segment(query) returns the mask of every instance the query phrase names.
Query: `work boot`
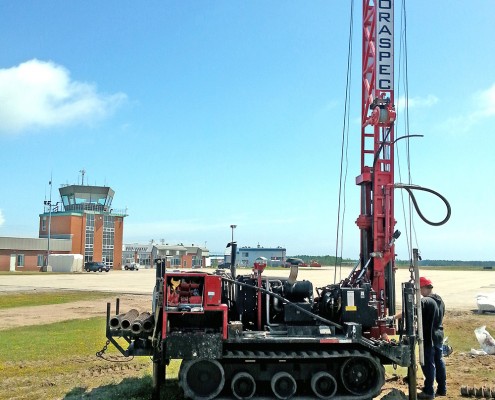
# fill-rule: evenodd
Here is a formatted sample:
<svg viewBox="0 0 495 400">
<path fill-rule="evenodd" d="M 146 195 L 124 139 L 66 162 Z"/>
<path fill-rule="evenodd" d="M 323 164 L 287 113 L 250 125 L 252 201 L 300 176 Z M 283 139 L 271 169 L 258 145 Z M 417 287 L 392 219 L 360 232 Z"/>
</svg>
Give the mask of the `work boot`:
<svg viewBox="0 0 495 400">
<path fill-rule="evenodd" d="M 436 396 L 432 394 L 428 394 L 424 392 L 421 392 L 417 394 L 417 399 L 430 400 L 434 399 L 435 397 Z"/>
<path fill-rule="evenodd" d="M 439 391 L 437 390 L 435 394 L 435 397 L 443 397 L 447 395 L 446 392 L 447 391 Z"/>
</svg>

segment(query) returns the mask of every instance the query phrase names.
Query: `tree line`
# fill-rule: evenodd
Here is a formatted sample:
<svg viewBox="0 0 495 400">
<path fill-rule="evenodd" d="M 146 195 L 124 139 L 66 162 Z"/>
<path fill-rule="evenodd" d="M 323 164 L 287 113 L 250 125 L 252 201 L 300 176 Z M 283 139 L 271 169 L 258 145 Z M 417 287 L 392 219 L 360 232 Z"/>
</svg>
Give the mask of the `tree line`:
<svg viewBox="0 0 495 400">
<path fill-rule="evenodd" d="M 495 261 L 471 261 L 449 260 L 435 260 L 425 259 L 419 261 L 419 266 L 446 267 L 478 267 L 488 269 L 495 269 Z M 323 265 L 330 266 L 335 265 L 346 264 L 353 265 L 357 263 L 357 260 L 332 256 L 328 255 L 320 256 L 299 255 L 295 256 L 290 256 L 302 259 L 306 264 L 315 261 Z M 396 265 L 401 266 L 407 266 L 412 263 L 408 260 L 396 260 Z"/>
</svg>

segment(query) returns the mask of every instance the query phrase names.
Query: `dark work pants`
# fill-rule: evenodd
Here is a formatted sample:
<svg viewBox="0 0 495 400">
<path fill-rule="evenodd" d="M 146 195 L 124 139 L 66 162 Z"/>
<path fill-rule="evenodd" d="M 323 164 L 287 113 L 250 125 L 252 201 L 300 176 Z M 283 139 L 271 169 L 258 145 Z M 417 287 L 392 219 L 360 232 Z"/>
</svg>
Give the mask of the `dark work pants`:
<svg viewBox="0 0 495 400">
<path fill-rule="evenodd" d="M 432 395 L 435 393 L 433 386 L 436 378 L 437 384 L 437 391 L 440 393 L 446 393 L 446 371 L 445 364 L 443 359 L 442 346 L 424 346 L 424 366 L 421 366 L 425 379 L 423 392 Z"/>
</svg>

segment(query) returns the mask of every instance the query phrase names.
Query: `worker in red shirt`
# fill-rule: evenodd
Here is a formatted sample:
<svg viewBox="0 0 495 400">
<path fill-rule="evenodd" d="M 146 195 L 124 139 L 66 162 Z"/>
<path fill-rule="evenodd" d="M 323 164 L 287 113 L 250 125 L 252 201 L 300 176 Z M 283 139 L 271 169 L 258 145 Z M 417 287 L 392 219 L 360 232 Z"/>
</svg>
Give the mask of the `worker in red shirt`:
<svg viewBox="0 0 495 400">
<path fill-rule="evenodd" d="M 446 396 L 446 369 L 443 357 L 443 343 L 444 335 L 442 323 L 445 311 L 445 306 L 443 301 L 439 295 L 432 293 L 433 286 L 431 280 L 425 277 L 420 277 L 420 289 L 422 297 L 421 301 L 423 329 L 424 349 L 424 365 L 421 366 L 425 380 L 423 391 L 417 395 L 417 399 L 433 399 L 437 396 Z M 436 379 L 437 385 L 437 389 L 435 393 L 434 389 L 434 383 Z"/>
</svg>

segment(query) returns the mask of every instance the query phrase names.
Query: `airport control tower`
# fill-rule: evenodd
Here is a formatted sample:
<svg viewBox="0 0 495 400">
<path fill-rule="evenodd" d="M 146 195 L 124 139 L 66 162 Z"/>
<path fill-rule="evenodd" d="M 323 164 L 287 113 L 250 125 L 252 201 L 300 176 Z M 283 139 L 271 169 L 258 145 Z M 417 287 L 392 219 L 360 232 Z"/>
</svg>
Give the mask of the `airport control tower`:
<svg viewBox="0 0 495 400">
<path fill-rule="evenodd" d="M 109 186 L 65 185 L 59 188 L 60 200 L 56 202 L 50 201 L 44 201 L 44 212 L 40 214 L 39 237 L 43 238 L 72 239 L 72 254 L 83 254 L 85 262 L 92 261 L 102 261 L 112 268 L 121 269 L 124 219 L 127 215 L 127 210 L 119 210 L 111 207 L 115 192 Z"/>
</svg>

